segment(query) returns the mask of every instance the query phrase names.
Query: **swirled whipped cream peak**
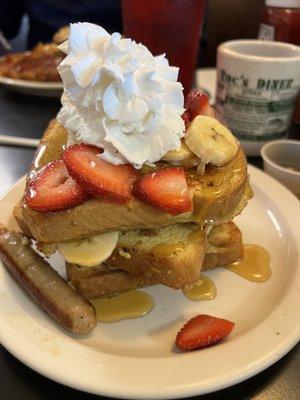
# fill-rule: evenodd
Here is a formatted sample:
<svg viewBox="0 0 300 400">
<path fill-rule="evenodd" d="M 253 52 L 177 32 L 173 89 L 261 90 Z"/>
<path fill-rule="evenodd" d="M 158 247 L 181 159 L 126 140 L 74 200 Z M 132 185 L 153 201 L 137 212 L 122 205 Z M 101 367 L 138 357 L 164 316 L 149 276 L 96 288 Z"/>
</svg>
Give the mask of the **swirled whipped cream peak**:
<svg viewBox="0 0 300 400">
<path fill-rule="evenodd" d="M 178 68 L 170 66 L 165 55 L 155 56 L 144 46 L 129 39 L 122 38 L 119 33 L 108 34 L 102 27 L 89 23 L 71 23 L 69 39 L 59 47 L 67 55 L 58 68 L 64 87 L 64 93 L 62 97 L 62 107 L 57 117 L 58 121 L 66 128 L 69 134 L 69 144 L 80 143 L 91 144 L 103 149 L 102 159 L 115 164 L 129 163 L 140 169 L 144 164 L 150 165 L 159 160 L 170 150 L 180 148 L 180 139 L 184 133 L 185 127 L 181 116 L 184 110 L 183 86 L 177 81 Z"/>
</svg>

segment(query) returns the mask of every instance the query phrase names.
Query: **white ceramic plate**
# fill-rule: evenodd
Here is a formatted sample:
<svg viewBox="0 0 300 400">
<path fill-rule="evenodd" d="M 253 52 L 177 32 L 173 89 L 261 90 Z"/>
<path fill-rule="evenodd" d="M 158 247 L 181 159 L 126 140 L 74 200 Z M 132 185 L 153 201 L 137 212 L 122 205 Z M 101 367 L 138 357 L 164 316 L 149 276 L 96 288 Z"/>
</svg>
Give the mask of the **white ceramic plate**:
<svg viewBox="0 0 300 400">
<path fill-rule="evenodd" d="M 182 293 L 162 286 L 156 286 L 146 290 L 155 299 L 155 308 L 146 317 L 99 325 L 91 335 L 82 338 L 66 333 L 31 300 L 10 276 L 4 268 L 0 268 L 0 341 L 14 356 L 33 369 L 54 380 L 81 390 L 106 396 L 135 399 L 180 398 L 214 391 L 242 381 L 259 372 L 278 360 L 296 344 L 300 335 L 300 265 L 297 256 L 300 252 L 299 239 L 299 202 L 291 193 L 274 180 L 255 168 L 250 167 L 251 181 L 255 195 L 241 216 L 235 220 L 243 232 L 245 243 L 257 243 L 268 249 L 271 255 L 272 276 L 266 283 L 252 283 L 225 269 L 219 269 L 206 274 L 215 281 L 218 292 L 216 299 L 210 301 L 194 302 L 184 297 Z M 226 318 L 237 322 L 234 331 L 224 342 L 209 348 L 189 353 L 180 353 L 175 350 L 173 344 L 176 333 L 184 321 L 199 313 L 206 313 Z M 0 202 L 0 221 L 12 225 L 11 209 L 23 192 L 23 179 Z"/>
<path fill-rule="evenodd" d="M 14 90 L 23 93 L 37 96 L 48 97 L 60 97 L 63 90 L 63 86 L 62 82 L 44 82 L 30 81 L 18 79 L 13 79 L 4 77 L 0 77 L 0 84 L 1 84 Z"/>
</svg>

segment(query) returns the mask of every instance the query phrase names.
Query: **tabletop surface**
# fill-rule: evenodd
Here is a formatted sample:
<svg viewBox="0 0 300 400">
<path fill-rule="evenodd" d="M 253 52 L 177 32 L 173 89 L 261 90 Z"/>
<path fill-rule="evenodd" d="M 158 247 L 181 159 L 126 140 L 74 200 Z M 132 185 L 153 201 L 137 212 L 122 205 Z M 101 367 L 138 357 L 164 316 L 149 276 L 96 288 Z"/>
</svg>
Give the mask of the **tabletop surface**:
<svg viewBox="0 0 300 400">
<path fill-rule="evenodd" d="M 275 364 L 256 376 L 230 388 L 208 395 L 193 397 L 201 400 L 252 400 L 295 400 L 300 398 L 300 344 L 291 350 L 288 354 Z M 0 346 L 0 392 L 5 394 L 5 400 L 37 400 L 41 399 L 88 400 L 100 399 L 100 396 L 95 396 L 75 390 L 54 382 L 38 374 L 22 364 Z M 58 100 L 27 96 L 12 92 L 0 87 L 0 134 L 28 137 L 39 138 L 46 127 L 49 120 L 55 116 L 59 108 L 60 104 Z M 33 157 L 34 149 L 0 146 L 0 157 L 1 163 L 4 167 L 0 169 L 0 192 L 1 196 L 27 171 Z M 248 161 L 261 168 L 262 164 L 259 158 L 252 158 Z M 292 135 L 298 137 L 300 133 L 300 127 L 293 126 Z"/>
</svg>

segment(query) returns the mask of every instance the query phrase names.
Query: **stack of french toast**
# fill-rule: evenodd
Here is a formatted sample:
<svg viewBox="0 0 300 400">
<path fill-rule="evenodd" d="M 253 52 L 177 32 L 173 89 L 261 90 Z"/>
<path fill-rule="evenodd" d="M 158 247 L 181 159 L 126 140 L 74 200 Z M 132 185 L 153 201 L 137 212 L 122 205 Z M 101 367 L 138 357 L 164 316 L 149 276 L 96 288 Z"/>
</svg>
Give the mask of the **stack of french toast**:
<svg viewBox="0 0 300 400">
<path fill-rule="evenodd" d="M 30 186 L 44 170 L 56 160 L 63 159 L 68 133 L 57 121 L 53 119 L 45 132 L 28 176 L 26 192 L 23 199 L 15 208 L 14 214 L 23 233 L 37 241 L 38 247 L 47 257 L 58 250 L 65 259 L 68 279 L 80 294 L 87 298 L 108 297 L 132 289 L 157 284 L 163 284 L 176 289 L 192 286 L 199 278 L 200 271 L 226 265 L 243 257 L 242 234 L 232 219 L 243 210 L 252 194 L 248 181 L 247 164 L 243 151 L 239 148 L 233 158 L 223 166 L 206 166 L 205 171 L 198 171 L 197 166 L 174 167 L 165 162 L 141 171 L 138 179 L 142 179 L 152 173 L 180 168 L 184 170 L 191 204 L 186 212 L 169 212 L 133 196 L 128 201 L 120 203 L 100 197 L 88 196 L 78 205 L 50 211 L 31 205 L 28 190 L 33 190 Z"/>
<path fill-rule="evenodd" d="M 111 35 L 101 27 L 87 23 L 71 24 L 68 40 L 60 45 L 59 49 L 66 54 L 58 69 L 64 85 L 61 109 L 56 119 L 51 121 L 41 141 L 28 177 L 23 199 L 16 207 L 14 213 L 23 233 L 37 242 L 38 249 L 47 256 L 58 251 L 65 261 L 68 280 L 84 298 L 94 298 L 110 296 L 135 288 L 158 284 L 163 284 L 175 289 L 190 287 L 199 279 L 200 271 L 232 263 L 243 256 L 242 234 L 231 220 L 242 211 L 252 194 L 248 179 L 246 158 L 237 141 L 229 130 L 214 118 L 214 111 L 209 105 L 207 96 L 196 90 L 190 92 L 184 100 L 182 84 L 177 80 L 178 68 L 170 66 L 164 55 L 154 57 L 146 47 L 116 33 Z"/>
</svg>

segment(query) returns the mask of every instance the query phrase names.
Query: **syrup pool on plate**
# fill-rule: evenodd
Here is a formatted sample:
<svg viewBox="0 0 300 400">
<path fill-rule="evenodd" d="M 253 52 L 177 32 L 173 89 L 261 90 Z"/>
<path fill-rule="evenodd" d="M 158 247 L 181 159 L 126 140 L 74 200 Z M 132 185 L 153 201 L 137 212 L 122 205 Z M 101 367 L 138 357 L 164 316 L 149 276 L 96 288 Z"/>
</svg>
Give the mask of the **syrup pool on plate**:
<svg viewBox="0 0 300 400">
<path fill-rule="evenodd" d="M 89 301 L 95 306 L 98 322 L 115 322 L 124 319 L 140 317 L 144 316 L 153 309 L 154 305 L 152 298 L 147 294 L 138 290 L 132 290 L 110 298 L 92 299 Z M 271 270 L 269 265 L 270 261 L 270 255 L 263 247 L 253 244 L 246 244 L 244 247 L 244 257 L 240 260 L 223 267 L 251 281 L 258 282 L 265 282 L 271 275 Z M 217 291 L 214 282 L 206 276 L 201 274 L 199 279 L 193 286 L 183 289 L 183 292 L 187 298 L 197 301 L 215 299 Z M 175 244 L 177 245 L 167 246 L 161 245 L 157 246 L 159 252 L 166 253 L 172 253 L 182 247 L 182 244 Z"/>
<path fill-rule="evenodd" d="M 191 287 L 183 289 L 183 294 L 184 292 L 185 296 L 192 300 L 210 300 L 216 297 L 216 287 L 212 280 L 211 280 L 206 276 L 202 274 L 201 273 L 199 280 Z"/>
<path fill-rule="evenodd" d="M 90 299 L 89 301 L 94 305 L 96 312 L 98 322 L 115 322 L 124 319 L 134 318 L 144 316 L 153 309 L 154 305 L 152 298 L 147 294 L 141 291 L 137 290 L 131 290 L 129 291 L 110 298 Z"/>
<path fill-rule="evenodd" d="M 244 257 L 240 260 L 228 265 L 223 267 L 239 275 L 248 280 L 257 282 L 261 282 L 265 281 L 269 279 L 271 275 L 270 262 L 270 256 L 268 252 L 263 247 L 253 244 L 245 244 L 244 247 Z"/>
</svg>

